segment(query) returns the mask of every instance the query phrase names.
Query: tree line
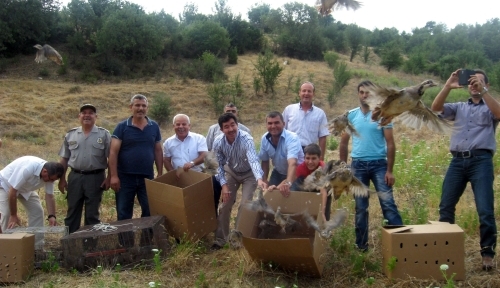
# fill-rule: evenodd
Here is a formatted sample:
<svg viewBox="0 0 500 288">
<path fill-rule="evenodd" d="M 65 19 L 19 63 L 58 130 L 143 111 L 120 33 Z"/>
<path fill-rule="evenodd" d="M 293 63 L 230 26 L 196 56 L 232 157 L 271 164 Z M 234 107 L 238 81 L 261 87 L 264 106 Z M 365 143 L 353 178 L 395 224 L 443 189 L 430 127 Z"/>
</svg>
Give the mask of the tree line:
<svg viewBox="0 0 500 288">
<path fill-rule="evenodd" d="M 4 0 L 0 6 L 0 60 L 14 57 L 19 54 L 34 53 L 33 44 L 63 45 L 68 52 L 69 64 L 75 69 L 89 69 L 89 62 L 93 63 L 90 67 L 112 75 L 120 75 L 128 72 L 132 73 L 139 63 L 164 63 L 158 59 L 177 61 L 202 58 L 203 53 L 211 53 L 219 59 L 227 59 L 232 63 L 237 63 L 237 56 L 249 52 L 260 52 L 269 50 L 278 55 L 305 60 L 323 60 L 326 51 L 348 54 L 351 62 L 356 56 L 365 62 L 371 61 L 373 53 L 380 55 L 382 65 L 389 71 L 396 69 L 415 74 L 427 72 L 446 79 L 452 71 L 458 67 L 470 68 L 481 67 L 487 71 L 494 83 L 500 83 L 500 23 L 498 18 L 491 19 L 484 24 L 469 25 L 461 24 L 451 29 L 444 24 L 430 21 L 423 27 L 413 29 L 411 33 L 400 32 L 395 28 L 376 29 L 372 31 L 353 24 L 348 25 L 335 20 L 332 15 L 321 17 L 314 7 L 296 2 L 290 2 L 277 9 L 272 9 L 269 4 L 254 4 L 247 13 L 248 21 L 240 15 L 235 15 L 227 4 L 227 0 L 218 0 L 214 3 L 213 14 L 207 15 L 199 13 L 197 5 L 190 3 L 186 4 L 182 13 L 175 16 L 164 11 L 148 13 L 139 5 L 120 0 L 73 0 L 64 7 L 56 0 Z M 192 77 L 202 77 L 196 65 L 177 71 Z"/>
</svg>

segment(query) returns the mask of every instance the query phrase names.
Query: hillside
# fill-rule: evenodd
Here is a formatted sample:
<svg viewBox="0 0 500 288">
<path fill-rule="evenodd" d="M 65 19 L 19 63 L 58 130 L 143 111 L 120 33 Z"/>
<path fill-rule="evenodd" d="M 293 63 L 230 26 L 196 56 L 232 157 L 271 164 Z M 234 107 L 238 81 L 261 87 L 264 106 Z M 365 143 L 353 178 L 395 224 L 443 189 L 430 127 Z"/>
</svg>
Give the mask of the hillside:
<svg viewBox="0 0 500 288">
<path fill-rule="evenodd" d="M 66 130 L 79 125 L 77 118 L 79 105 L 92 102 L 98 109 L 98 124 L 112 131 L 117 123 L 129 116 L 128 101 L 133 94 L 140 93 L 148 96 L 152 106 L 155 93 L 162 92 L 172 98 L 172 114 L 185 113 L 191 117 L 192 131 L 205 135 L 209 126 L 217 121 L 207 94 L 208 83 L 168 75 L 125 81 L 104 78 L 94 85 L 75 81 L 78 71 L 71 70 L 65 76 L 56 76 L 57 67 L 53 63 L 35 64 L 32 56 L 21 57 L 0 76 L 0 136 L 3 142 L 0 152 L 0 169 L 16 158 L 25 155 L 34 155 L 58 162 L 57 154 Z M 157 281 L 164 287 L 381 287 L 444 287 L 442 282 L 411 279 L 390 280 L 381 272 L 380 229 L 382 218 L 378 204 L 374 198 L 370 209 L 370 244 L 375 248 L 367 254 L 360 254 L 352 248 L 353 234 L 353 218 L 351 214 L 343 230 L 339 230 L 337 248 L 328 250 L 324 278 L 311 279 L 252 262 L 246 252 L 226 249 L 216 252 L 209 252 L 211 235 L 199 243 L 185 243 L 176 246 L 168 260 L 162 263 L 162 273 L 157 274 L 152 270 L 138 269 L 123 271 L 117 276 L 113 270 L 93 271 L 86 274 L 76 274 L 64 271 L 48 273 L 37 270 L 34 275 L 23 287 L 146 287 L 148 282 Z M 332 71 L 325 62 L 312 62 L 278 58 L 280 62 L 289 61 L 279 79 L 275 102 L 267 95 L 255 95 L 252 87 L 255 63 L 258 55 L 239 56 L 237 65 L 228 65 L 225 70 L 230 79 L 239 73 L 246 101 L 239 109 L 242 122 L 250 128 L 257 143 L 265 130 L 265 114 L 271 110 L 282 111 L 286 105 L 296 102 L 297 97 L 288 86 L 288 78 L 293 85 L 298 77 L 302 81 L 312 81 L 316 88 L 315 104 L 325 110 L 329 119 L 358 106 L 356 87 L 360 81 L 367 79 L 382 85 L 402 87 L 415 84 L 432 77 L 428 75 L 408 75 L 398 71 L 389 73 L 377 64 L 379 60 L 374 58 L 366 65 L 357 58 L 347 66 L 355 75 L 334 108 L 329 106 L 326 98 L 333 78 Z M 427 130 L 417 131 L 396 125 L 395 130 L 396 143 L 398 147 L 395 196 L 398 204 L 412 225 L 421 220 L 436 220 L 440 185 L 449 158 L 447 136 L 435 135 Z M 459 222 L 466 232 L 466 255 L 467 281 L 460 282 L 459 287 L 500 287 L 500 277 L 497 270 L 487 274 L 479 269 L 478 225 L 471 194 L 466 192 L 458 207 L 461 217 Z M 115 217 L 113 191 L 104 194 L 102 221 L 114 221 Z M 65 196 L 57 193 L 58 215 L 65 215 Z M 342 196 L 336 207 L 347 207 L 353 213 L 352 200 Z M 174 133 L 169 123 L 162 126 L 162 138 L 166 139 Z M 39 79 L 39 70 L 46 67 L 50 76 Z M 336 158 L 337 151 L 328 151 L 328 159 Z M 372 285 L 366 281 L 371 277 L 375 278 Z M 500 168 L 495 156 L 496 172 Z M 348 61 L 347 56 L 341 55 L 342 60 Z"/>
</svg>

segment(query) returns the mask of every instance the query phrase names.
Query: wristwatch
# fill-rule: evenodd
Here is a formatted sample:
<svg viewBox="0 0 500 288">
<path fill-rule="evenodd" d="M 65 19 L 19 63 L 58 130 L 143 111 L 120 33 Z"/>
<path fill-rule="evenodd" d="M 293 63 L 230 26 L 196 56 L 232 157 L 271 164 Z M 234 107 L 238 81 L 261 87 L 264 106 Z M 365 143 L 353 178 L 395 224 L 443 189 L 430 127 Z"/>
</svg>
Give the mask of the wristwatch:
<svg viewBox="0 0 500 288">
<path fill-rule="evenodd" d="M 488 92 L 489 91 L 487 87 L 485 86 L 483 86 L 483 88 L 480 94 L 481 95 L 482 95 Z"/>
<path fill-rule="evenodd" d="M 290 181 L 286 181 L 285 184 L 287 184 L 289 186 L 293 185 L 292 184 Z"/>
<path fill-rule="evenodd" d="M 193 165 L 191 166 L 194 167 L 195 165 L 196 164 L 192 161 L 188 162 Z"/>
</svg>

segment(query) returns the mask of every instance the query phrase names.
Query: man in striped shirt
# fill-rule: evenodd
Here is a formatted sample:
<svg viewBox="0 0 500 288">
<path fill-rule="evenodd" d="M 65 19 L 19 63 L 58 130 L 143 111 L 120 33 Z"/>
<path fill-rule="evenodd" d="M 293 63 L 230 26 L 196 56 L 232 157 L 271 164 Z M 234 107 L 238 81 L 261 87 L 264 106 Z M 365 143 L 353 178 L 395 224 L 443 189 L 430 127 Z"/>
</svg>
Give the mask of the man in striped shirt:
<svg viewBox="0 0 500 288">
<path fill-rule="evenodd" d="M 226 242 L 229 232 L 229 225 L 232 208 L 236 200 L 236 194 L 241 184 L 242 186 L 242 195 L 241 204 L 252 199 L 257 186 L 266 189 L 268 185 L 262 180 L 263 174 L 256 152 L 253 139 L 248 133 L 238 130 L 238 125 L 236 116 L 231 113 L 225 113 L 219 117 L 218 122 L 223 134 L 218 136 L 214 141 L 213 148 L 216 154 L 219 165 L 218 172 L 218 179 L 222 187 L 222 204 L 219 210 L 218 225 L 215 235 L 215 241 L 211 248 L 213 250 L 218 250 L 223 247 Z"/>
</svg>

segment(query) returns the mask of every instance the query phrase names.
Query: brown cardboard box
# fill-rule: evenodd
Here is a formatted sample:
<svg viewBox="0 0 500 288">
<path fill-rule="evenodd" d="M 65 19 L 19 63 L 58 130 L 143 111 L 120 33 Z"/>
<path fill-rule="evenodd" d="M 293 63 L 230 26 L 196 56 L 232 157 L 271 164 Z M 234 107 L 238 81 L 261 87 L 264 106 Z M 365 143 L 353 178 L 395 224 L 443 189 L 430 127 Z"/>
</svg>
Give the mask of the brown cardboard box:
<svg viewBox="0 0 500 288">
<path fill-rule="evenodd" d="M 320 277 L 323 270 L 323 262 L 319 259 L 324 253 L 328 245 L 327 241 L 320 237 L 316 231 L 308 227 L 299 215 L 292 218 L 301 221 L 301 227 L 298 231 L 287 234 L 273 233 L 278 239 L 258 239 L 259 232 L 258 224 L 265 218 L 262 212 L 259 213 L 242 207 L 240 213 L 237 225 L 237 230 L 241 231 L 243 236 L 243 244 L 253 261 L 272 262 L 287 270 L 295 271 L 302 275 L 307 275 L 315 277 Z M 319 219 L 318 223 L 322 224 L 322 217 L 317 217 L 321 204 L 321 197 L 319 193 L 303 192 L 292 192 L 290 196 L 286 198 L 281 195 L 279 191 L 274 191 L 265 193 L 264 198 L 268 204 L 275 210 L 279 205 L 283 214 L 291 214 L 301 212 L 307 210 L 311 216 Z M 267 215 L 267 219 L 274 219 L 274 215 Z"/>
<path fill-rule="evenodd" d="M 450 267 L 446 272 L 449 278 L 454 273 L 456 273 L 454 280 L 465 280 L 465 262 L 464 231 L 457 225 L 444 222 L 435 222 L 433 221 L 425 225 L 389 226 L 385 226 L 382 230 L 382 242 L 383 268 L 386 275 L 390 278 L 408 278 L 409 276 L 421 279 L 429 279 L 444 280 L 440 267 L 443 263 Z M 397 258 L 396 262 L 393 270 L 391 272 L 387 265 L 392 256 Z"/>
<path fill-rule="evenodd" d="M 178 239 L 185 237 L 191 241 L 195 241 L 212 232 L 216 229 L 217 225 L 213 195 L 212 179 L 210 175 L 189 170 L 190 171 L 181 173 L 179 179 L 176 175 L 176 171 L 174 170 L 152 180 L 146 179 L 146 187 L 151 215 L 164 215 L 166 218 L 166 228 L 170 235 Z"/>
<path fill-rule="evenodd" d="M 0 234 L 0 282 L 20 282 L 25 280 L 33 270 L 34 266 L 34 252 L 35 238 L 33 234 L 23 233 L 14 233 L 12 234 Z"/>
</svg>

